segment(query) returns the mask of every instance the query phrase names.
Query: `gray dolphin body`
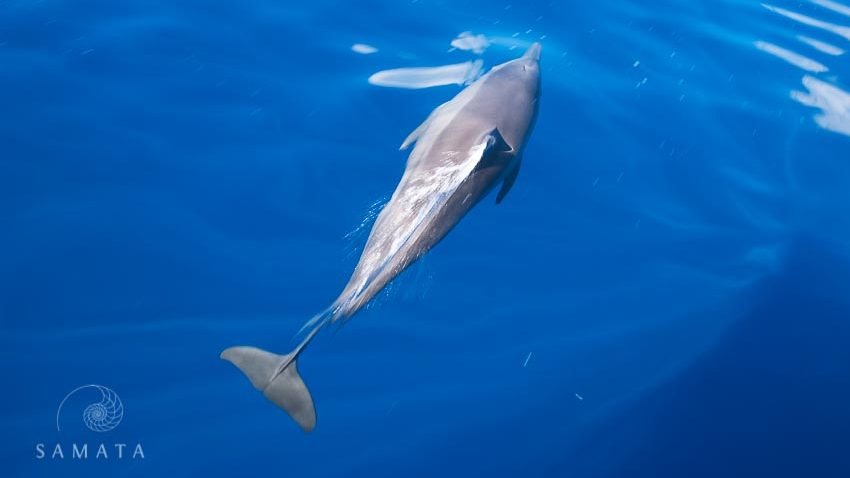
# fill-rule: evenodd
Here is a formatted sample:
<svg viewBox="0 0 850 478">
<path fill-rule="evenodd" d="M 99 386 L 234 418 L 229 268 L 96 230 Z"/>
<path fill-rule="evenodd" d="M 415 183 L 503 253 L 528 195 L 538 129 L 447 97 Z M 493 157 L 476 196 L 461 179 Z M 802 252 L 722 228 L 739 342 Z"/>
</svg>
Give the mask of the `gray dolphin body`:
<svg viewBox="0 0 850 478">
<path fill-rule="evenodd" d="M 297 371 L 296 360 L 318 331 L 328 324 L 353 316 L 400 273 L 439 242 L 470 209 L 498 184 L 503 184 L 496 200 L 500 203 L 515 181 L 521 164 L 521 152 L 531 131 L 538 108 L 540 44 L 535 43 L 520 58 L 496 66 L 449 101 L 438 107 L 402 144 L 402 150 L 415 142 L 403 176 L 392 197 L 377 217 L 359 261 L 347 285 L 333 304 L 306 324 L 305 328 L 312 327 L 302 342 L 289 354 L 279 355 L 256 348 L 241 346 L 228 348 L 220 354 L 243 371 L 255 387 L 274 403 L 288 412 L 304 431 L 310 432 L 316 424 L 315 409 L 309 391 Z"/>
</svg>

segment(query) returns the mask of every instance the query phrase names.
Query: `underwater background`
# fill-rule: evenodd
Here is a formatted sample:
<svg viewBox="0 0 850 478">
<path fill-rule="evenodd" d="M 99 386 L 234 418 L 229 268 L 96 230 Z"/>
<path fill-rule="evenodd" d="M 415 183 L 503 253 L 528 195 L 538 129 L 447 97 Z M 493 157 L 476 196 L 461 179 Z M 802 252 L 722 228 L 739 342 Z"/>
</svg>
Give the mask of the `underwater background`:
<svg viewBox="0 0 850 478">
<path fill-rule="evenodd" d="M 295 476 L 850 477 L 850 52 L 850 4 L 840 0 L 787 1 L 655 0 L 484 2 L 433 1 L 3 0 L 0 4 L 0 351 L 3 385 L 0 413 L 1 476 Z M 366 81 L 377 71 L 483 60 L 485 69 L 517 56 L 534 40 L 543 44 L 541 108 L 516 185 L 501 205 L 489 197 L 371 306 L 340 328 L 322 333 L 298 363 L 319 410 L 318 428 L 308 436 L 217 355 L 229 345 L 248 344 L 283 353 L 293 347 L 300 325 L 335 299 L 349 277 L 378 206 L 388 198 L 402 174 L 407 154 L 397 146 L 433 109 L 460 91 L 459 84 L 423 89 L 381 87 Z M 110 387 L 124 404 L 120 425 L 104 433 L 88 430 L 80 414 L 100 396 L 84 389 L 58 409 L 66 394 L 88 383 Z M 72 459 L 71 443 L 109 446 L 109 458 Z M 144 459 L 129 457 L 136 443 L 144 446 Z M 56 443 L 65 448 L 64 459 L 52 455 Z M 120 460 L 112 447 L 129 444 Z"/>
</svg>

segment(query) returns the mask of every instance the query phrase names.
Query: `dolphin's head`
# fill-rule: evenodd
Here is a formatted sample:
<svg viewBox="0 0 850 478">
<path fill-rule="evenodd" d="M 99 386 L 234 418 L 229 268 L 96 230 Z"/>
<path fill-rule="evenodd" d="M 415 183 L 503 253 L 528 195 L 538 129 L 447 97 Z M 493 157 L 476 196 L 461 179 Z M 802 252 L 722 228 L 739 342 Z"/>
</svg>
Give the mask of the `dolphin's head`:
<svg viewBox="0 0 850 478">
<path fill-rule="evenodd" d="M 535 97 L 539 96 L 540 74 L 540 67 L 539 63 L 542 46 L 536 42 L 532 44 L 518 61 L 522 64 L 523 72 L 526 76 L 527 82 L 533 84 L 534 96 Z"/>
<path fill-rule="evenodd" d="M 482 80 L 482 88 L 486 90 L 487 94 L 480 94 L 489 104 L 484 110 L 490 120 L 494 120 L 496 126 L 508 144 L 517 149 L 521 149 L 534 122 L 538 109 L 540 90 L 540 75 L 539 60 L 542 46 L 538 43 L 533 43 L 522 56 L 492 68 Z"/>
<path fill-rule="evenodd" d="M 528 99 L 533 100 L 537 98 L 539 93 L 540 77 L 540 70 L 539 63 L 542 46 L 535 41 L 526 51 L 521 57 L 503 64 L 495 68 L 494 71 L 498 69 L 498 75 L 503 77 L 510 78 L 512 82 L 521 84 L 521 88 L 526 94 Z"/>
<path fill-rule="evenodd" d="M 521 58 L 522 59 L 528 62 L 532 62 L 536 65 L 539 61 L 542 47 L 539 42 L 535 42 L 526 51 Z"/>
</svg>

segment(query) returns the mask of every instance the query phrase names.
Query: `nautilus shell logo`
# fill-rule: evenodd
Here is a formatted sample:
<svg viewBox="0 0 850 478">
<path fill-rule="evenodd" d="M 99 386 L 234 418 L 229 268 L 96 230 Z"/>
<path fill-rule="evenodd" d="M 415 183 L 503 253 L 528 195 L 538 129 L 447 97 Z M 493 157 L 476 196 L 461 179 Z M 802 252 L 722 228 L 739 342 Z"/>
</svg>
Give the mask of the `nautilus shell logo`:
<svg viewBox="0 0 850 478">
<path fill-rule="evenodd" d="M 86 427 L 95 432 L 108 432 L 119 425 L 123 417 L 124 408 L 121 400 L 115 391 L 102 385 L 90 384 L 78 387 L 67 394 L 58 407 L 56 418 L 57 431 L 61 431 L 60 420 L 62 416 L 63 408 L 68 400 L 77 394 L 90 393 L 95 401 L 84 407 L 82 411 L 82 420 Z"/>
</svg>

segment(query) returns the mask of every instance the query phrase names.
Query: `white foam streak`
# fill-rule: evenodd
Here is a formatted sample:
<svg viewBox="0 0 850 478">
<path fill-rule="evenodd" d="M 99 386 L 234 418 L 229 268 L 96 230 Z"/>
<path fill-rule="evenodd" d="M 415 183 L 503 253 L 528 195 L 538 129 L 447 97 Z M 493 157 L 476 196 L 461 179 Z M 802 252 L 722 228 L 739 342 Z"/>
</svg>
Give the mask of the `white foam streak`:
<svg viewBox="0 0 850 478">
<path fill-rule="evenodd" d="M 365 55 L 372 54 L 378 52 L 378 49 L 370 45 L 358 43 L 351 46 L 351 49 L 353 52 Z"/>
<path fill-rule="evenodd" d="M 451 46 L 460 50 L 471 51 L 476 54 L 481 54 L 491 45 L 489 40 L 484 34 L 473 35 L 469 30 L 461 33 L 451 42 Z"/>
<path fill-rule="evenodd" d="M 767 9 L 773 12 L 806 25 L 821 29 L 838 35 L 850 41 L 850 27 L 835 24 L 820 20 L 795 12 L 763 3 L 762 6 Z"/>
<path fill-rule="evenodd" d="M 757 41 L 753 43 L 758 49 L 784 60 L 789 63 L 802 69 L 810 72 L 819 73 L 828 71 L 828 68 L 824 65 L 797 53 L 791 51 L 770 43 L 762 41 Z"/>
<path fill-rule="evenodd" d="M 848 16 L 850 16 L 850 6 L 845 5 L 831 0 L 810 0 L 815 4 L 838 13 Z"/>
<path fill-rule="evenodd" d="M 380 71 L 370 76 L 368 80 L 371 84 L 379 86 L 412 89 L 416 89 L 455 84 L 460 85 L 471 83 L 480 76 L 483 64 L 482 60 L 476 60 L 462 63 L 433 67 L 400 68 Z"/>
<path fill-rule="evenodd" d="M 815 122 L 824 129 L 850 136 L 850 93 L 843 90 L 833 85 L 813 77 L 806 75 L 803 79 L 803 84 L 809 92 L 791 91 L 791 97 L 802 104 L 820 109 L 822 113 L 815 115 Z"/>
<path fill-rule="evenodd" d="M 798 35 L 798 39 L 803 42 L 823 53 L 834 56 L 839 56 L 844 54 L 844 50 L 835 46 L 831 44 L 802 35 Z"/>
</svg>

